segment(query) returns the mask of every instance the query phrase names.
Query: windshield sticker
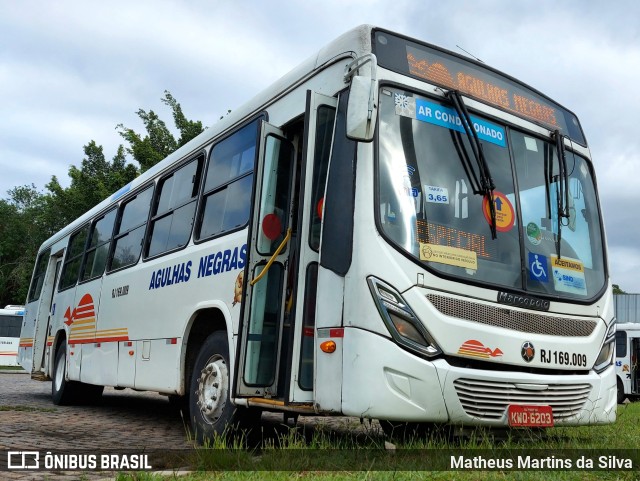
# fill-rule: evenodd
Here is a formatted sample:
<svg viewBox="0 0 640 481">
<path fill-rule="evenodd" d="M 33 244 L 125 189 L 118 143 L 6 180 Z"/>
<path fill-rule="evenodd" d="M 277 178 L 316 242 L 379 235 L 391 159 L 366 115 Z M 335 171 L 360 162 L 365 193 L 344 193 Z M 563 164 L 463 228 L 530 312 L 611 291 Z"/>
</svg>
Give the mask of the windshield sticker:
<svg viewBox="0 0 640 481">
<path fill-rule="evenodd" d="M 395 98 L 396 114 L 399 115 L 416 119 L 416 103 L 415 98 L 411 97 L 401 94 L 396 93 Z"/>
<path fill-rule="evenodd" d="M 401 115 L 410 116 L 420 121 L 426 122 L 463 133 L 465 132 L 462 121 L 454 109 L 421 99 L 415 99 L 407 96 L 407 107 L 399 107 L 396 102 L 396 114 Z M 475 130 L 479 139 L 492 143 L 501 147 L 506 147 L 506 140 L 505 129 L 497 125 L 474 116 L 470 116 Z"/>
<path fill-rule="evenodd" d="M 526 149 L 533 152 L 538 152 L 537 142 L 536 139 L 529 137 L 525 136 L 524 138 L 525 144 Z"/>
<path fill-rule="evenodd" d="M 547 283 L 549 279 L 548 274 L 549 273 L 548 266 L 548 262 L 547 257 L 543 255 L 529 252 L 528 256 L 529 274 L 529 278 L 534 281 L 542 282 Z"/>
<path fill-rule="evenodd" d="M 555 290 L 574 294 L 586 295 L 587 293 L 583 263 L 579 260 L 566 257 L 559 258 L 552 255 L 551 258 L 552 272 Z"/>
<path fill-rule="evenodd" d="M 424 261 L 440 263 L 475 270 L 477 270 L 477 256 L 476 252 L 454 247 L 427 243 L 420 243 L 420 259 Z"/>
<path fill-rule="evenodd" d="M 431 186 L 424 184 L 424 190 L 426 201 L 430 203 L 449 204 L 448 188 L 446 188 L 435 186 Z"/>
<path fill-rule="evenodd" d="M 527 224 L 526 230 L 526 234 L 529 241 L 534 245 L 540 245 L 542 238 L 542 234 L 540 228 L 535 222 L 531 222 Z"/>
<path fill-rule="evenodd" d="M 515 216 L 513 206 L 510 201 L 506 196 L 506 195 L 498 191 L 493 191 L 493 200 L 495 208 L 496 220 L 496 230 L 500 232 L 507 232 L 513 228 L 515 221 Z M 486 220 L 491 226 L 491 216 L 489 203 L 487 197 L 483 197 L 483 202 L 482 209 Z"/>
</svg>

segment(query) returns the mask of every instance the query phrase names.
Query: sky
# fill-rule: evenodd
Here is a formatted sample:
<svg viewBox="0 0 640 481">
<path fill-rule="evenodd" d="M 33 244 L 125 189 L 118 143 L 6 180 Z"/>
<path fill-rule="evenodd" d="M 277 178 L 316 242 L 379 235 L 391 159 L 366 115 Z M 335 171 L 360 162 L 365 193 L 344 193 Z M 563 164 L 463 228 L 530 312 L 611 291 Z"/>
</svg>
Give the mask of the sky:
<svg viewBox="0 0 640 481">
<path fill-rule="evenodd" d="M 179 0 L 111 0 L 107 2 L 75 1 L 0 0 L 0 198 L 7 198 L 12 187 L 33 184 L 42 192 L 53 175 L 68 186 L 68 167 L 82 164 L 84 146 L 92 140 L 103 146 L 106 158 L 110 160 L 123 140 L 115 128 L 119 123 L 143 133 L 137 109 L 153 110 L 170 124 L 171 112 L 161 101 L 165 89 L 173 93 L 188 118 L 212 125 L 228 110 L 235 109 L 348 29 L 364 23 L 377 25 L 461 53 L 463 48 L 482 61 L 531 85 L 577 114 L 587 137 L 595 166 L 608 242 L 611 279 L 627 292 L 640 293 L 640 179 L 640 136 L 636 132 L 640 107 L 640 2 L 627 0 L 606 3 L 592 0 L 474 0 L 419 1 L 333 0 L 313 1 Z"/>
</svg>

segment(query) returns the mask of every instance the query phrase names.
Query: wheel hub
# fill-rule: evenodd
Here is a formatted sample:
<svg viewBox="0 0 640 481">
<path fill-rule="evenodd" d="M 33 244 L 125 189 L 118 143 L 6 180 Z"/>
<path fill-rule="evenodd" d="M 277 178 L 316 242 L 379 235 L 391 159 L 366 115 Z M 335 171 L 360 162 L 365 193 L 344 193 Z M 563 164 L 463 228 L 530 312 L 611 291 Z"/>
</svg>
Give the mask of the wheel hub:
<svg viewBox="0 0 640 481">
<path fill-rule="evenodd" d="M 196 394 L 198 399 L 197 404 L 205 421 L 211 424 L 215 423 L 221 416 L 224 410 L 227 398 L 228 380 L 228 372 L 225 359 L 218 355 L 214 355 L 209 359 L 204 367 L 201 371 Z"/>
</svg>

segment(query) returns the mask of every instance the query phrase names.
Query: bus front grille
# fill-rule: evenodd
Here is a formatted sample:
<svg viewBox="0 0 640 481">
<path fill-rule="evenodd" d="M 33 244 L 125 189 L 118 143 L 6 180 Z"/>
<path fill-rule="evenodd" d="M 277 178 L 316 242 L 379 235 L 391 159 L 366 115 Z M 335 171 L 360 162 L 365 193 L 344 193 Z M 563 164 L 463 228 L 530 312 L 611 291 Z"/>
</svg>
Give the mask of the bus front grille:
<svg viewBox="0 0 640 481">
<path fill-rule="evenodd" d="M 432 294 L 428 294 L 427 298 L 437 310 L 448 316 L 493 326 L 505 328 L 527 333 L 571 337 L 587 337 L 592 334 L 597 324 L 593 319 L 558 317 L 502 307 L 493 307 L 486 304 Z"/>
<path fill-rule="evenodd" d="M 587 400 L 592 387 L 589 383 L 564 385 L 558 384 L 552 384 L 535 386 L 537 390 L 531 390 L 516 383 L 474 380 L 461 378 L 453 382 L 456 392 L 466 414 L 482 420 L 500 420 L 506 411 L 509 404 L 525 404 L 548 405 L 552 408 L 554 420 L 559 421 L 569 418 L 578 414 Z"/>
</svg>

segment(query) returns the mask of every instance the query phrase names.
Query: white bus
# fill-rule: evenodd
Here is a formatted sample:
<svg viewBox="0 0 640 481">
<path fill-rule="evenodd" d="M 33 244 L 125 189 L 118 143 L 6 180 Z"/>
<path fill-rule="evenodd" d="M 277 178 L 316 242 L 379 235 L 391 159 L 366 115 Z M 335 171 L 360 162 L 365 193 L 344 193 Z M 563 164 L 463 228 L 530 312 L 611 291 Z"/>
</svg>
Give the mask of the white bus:
<svg viewBox="0 0 640 481">
<path fill-rule="evenodd" d="M 26 308 L 26 323 L 21 336 L 20 363 L 37 379 L 52 380 L 53 401 L 58 404 L 91 400 L 106 386 L 161 392 L 188 401 L 192 426 L 201 440 L 242 419 L 253 419 L 262 409 L 297 414 L 347 415 L 382 420 L 383 429 L 438 423 L 498 426 L 541 426 L 610 423 L 616 419 L 616 383 L 613 362 L 615 325 L 602 222 L 590 152 L 576 115 L 534 89 L 481 63 L 383 29 L 363 25 L 338 38 L 266 90 L 46 241 L 38 254 Z"/>
<path fill-rule="evenodd" d="M 17 357 L 19 344 L 19 340 L 22 326 L 24 310 L 24 306 L 12 305 L 7 305 L 4 309 L 0 309 L 0 366 L 18 366 Z"/>
<path fill-rule="evenodd" d="M 615 363 L 616 369 L 618 397 L 618 403 L 622 403 L 627 397 L 637 397 L 640 393 L 640 368 L 639 364 L 640 356 L 640 323 L 617 323 L 616 342 L 616 359 Z"/>
</svg>

